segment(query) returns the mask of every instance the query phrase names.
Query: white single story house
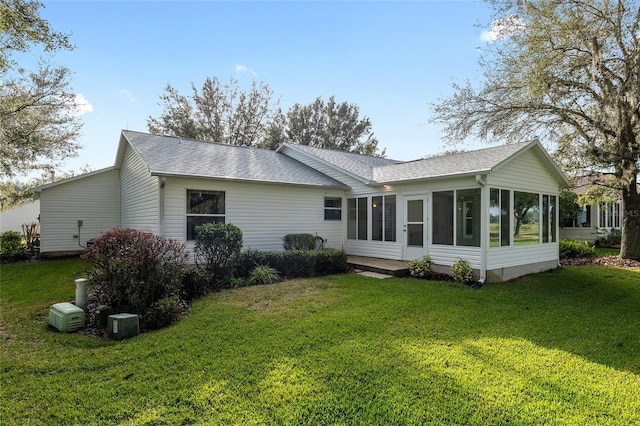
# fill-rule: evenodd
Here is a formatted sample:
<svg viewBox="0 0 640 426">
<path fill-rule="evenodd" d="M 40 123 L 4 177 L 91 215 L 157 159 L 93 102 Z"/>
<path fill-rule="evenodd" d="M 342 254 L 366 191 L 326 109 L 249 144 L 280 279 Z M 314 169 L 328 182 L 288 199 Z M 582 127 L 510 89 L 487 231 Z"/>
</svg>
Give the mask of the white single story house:
<svg viewBox="0 0 640 426">
<path fill-rule="evenodd" d="M 79 252 L 87 241 L 114 227 L 130 227 L 178 240 L 193 250 L 194 226 L 213 221 L 232 223 L 243 230 L 244 249 L 282 250 L 282 236 L 291 233 L 311 233 L 326 238 L 328 247 L 344 248 L 347 254 L 397 260 L 412 260 L 429 254 L 436 270 L 446 271 L 457 258 L 469 260 L 479 279 L 493 282 L 554 268 L 558 266 L 558 194 L 569 182 L 538 141 L 514 144 L 407 162 L 287 143 L 283 143 L 274 151 L 155 135 L 122 130 L 114 166 L 41 186 L 41 251 L 44 256 Z"/>
<path fill-rule="evenodd" d="M 40 200 L 34 200 L 34 201 L 23 204 L 17 207 L 0 212 L 0 234 L 9 231 L 16 231 L 23 235 L 23 230 L 22 225 L 29 225 L 35 222 L 38 222 L 40 211 Z"/>
<path fill-rule="evenodd" d="M 562 239 L 574 239 L 591 243 L 595 242 L 597 238 L 614 230 L 620 230 L 622 217 L 622 201 L 618 200 L 613 202 L 607 202 L 591 204 L 583 206 L 575 219 L 570 223 L 561 224 L 560 235 Z M 594 176 L 585 176 L 577 179 L 573 187 L 573 191 L 578 195 L 584 194 L 595 185 L 594 181 L 602 178 L 604 174 Z"/>
</svg>

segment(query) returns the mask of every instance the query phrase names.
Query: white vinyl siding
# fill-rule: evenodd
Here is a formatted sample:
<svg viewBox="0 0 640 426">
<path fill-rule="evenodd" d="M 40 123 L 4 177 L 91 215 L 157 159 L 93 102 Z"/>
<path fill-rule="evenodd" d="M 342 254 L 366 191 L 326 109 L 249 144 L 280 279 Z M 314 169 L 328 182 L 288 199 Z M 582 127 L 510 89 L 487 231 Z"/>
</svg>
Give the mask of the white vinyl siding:
<svg viewBox="0 0 640 426">
<path fill-rule="evenodd" d="M 40 200 L 35 200 L 35 201 L 21 205 L 21 206 L 8 210 L 0 212 L 0 232 L 13 231 L 21 233 L 23 232 L 22 227 L 23 224 L 29 224 L 33 222 L 37 222 L 40 211 Z"/>
<path fill-rule="evenodd" d="M 59 253 L 81 251 L 87 240 L 94 238 L 119 225 L 120 200 L 119 195 L 119 170 L 109 170 L 102 173 L 93 174 L 53 186 L 42 190 L 40 202 L 41 210 L 40 222 L 41 244 L 41 253 Z M 82 220 L 82 227 L 78 231 L 78 220 Z"/>
<path fill-rule="evenodd" d="M 543 193 L 558 194 L 560 183 L 556 180 L 550 172 L 550 168 L 534 150 L 529 150 L 500 167 L 495 172 L 488 175 L 487 182 L 487 186 L 521 191 Z"/>
<path fill-rule="evenodd" d="M 489 251 L 487 265 L 488 270 L 498 269 L 543 262 L 553 260 L 558 260 L 559 243 L 555 243 L 541 244 L 493 248 Z"/>
<path fill-rule="evenodd" d="M 488 187 L 511 191 L 511 209 L 513 209 L 513 202 L 514 192 L 517 191 L 557 196 L 560 189 L 560 184 L 551 173 L 548 165 L 535 150 L 528 150 L 522 154 L 501 167 L 494 173 L 488 175 L 487 182 Z M 490 247 L 487 239 L 487 270 L 501 270 L 507 268 L 559 260 L 559 244 L 555 242 L 497 247 Z M 513 231 L 514 218 L 511 214 L 511 233 Z"/>
<path fill-rule="evenodd" d="M 151 175 L 143 161 L 130 146 L 127 146 L 121 168 L 120 176 L 121 180 L 121 227 L 128 228 L 134 228 L 146 232 L 160 234 L 159 220 L 160 216 L 159 207 L 160 203 L 158 178 Z"/>
<path fill-rule="evenodd" d="M 196 188 L 205 191 L 223 191 L 225 195 L 225 222 L 238 226 L 243 231 L 243 248 L 259 250 L 282 250 L 282 236 L 291 233 L 310 233 L 327 239 L 326 247 L 342 248 L 346 238 L 346 221 L 324 221 L 324 197 L 339 197 L 343 199 L 342 205 L 347 206 L 343 191 L 287 185 L 265 184 L 228 181 L 168 177 L 164 190 L 164 224 L 165 236 L 184 242 L 186 241 L 185 207 L 187 190 Z M 193 251 L 193 242 L 187 242 L 187 249 Z"/>
</svg>

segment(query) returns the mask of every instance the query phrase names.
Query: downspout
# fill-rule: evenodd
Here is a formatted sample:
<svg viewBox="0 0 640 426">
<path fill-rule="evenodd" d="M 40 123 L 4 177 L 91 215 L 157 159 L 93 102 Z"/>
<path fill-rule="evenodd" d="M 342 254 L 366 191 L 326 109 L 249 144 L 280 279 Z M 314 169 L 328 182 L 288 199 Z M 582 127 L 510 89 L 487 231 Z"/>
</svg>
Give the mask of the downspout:
<svg viewBox="0 0 640 426">
<path fill-rule="evenodd" d="M 164 236 L 165 230 L 165 196 L 166 176 L 160 176 L 158 181 L 159 185 L 158 202 L 159 203 L 158 210 L 159 217 L 158 224 L 158 233 L 160 236 Z"/>
<path fill-rule="evenodd" d="M 481 239 L 480 243 L 481 253 L 480 277 L 479 282 L 480 286 L 484 285 L 486 280 L 487 260 L 487 240 L 488 234 L 485 230 L 489 229 L 486 222 L 486 212 L 488 212 L 488 202 L 489 196 L 486 185 L 486 175 L 478 175 L 475 176 L 476 181 L 481 188 L 481 228 L 484 232 L 481 231 Z"/>
</svg>

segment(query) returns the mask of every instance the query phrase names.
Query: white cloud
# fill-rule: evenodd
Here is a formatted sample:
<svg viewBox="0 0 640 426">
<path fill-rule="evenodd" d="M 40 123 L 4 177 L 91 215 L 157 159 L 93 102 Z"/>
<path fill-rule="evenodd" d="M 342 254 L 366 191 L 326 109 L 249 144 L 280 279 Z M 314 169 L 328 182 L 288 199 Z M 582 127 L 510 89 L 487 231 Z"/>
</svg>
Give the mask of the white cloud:
<svg viewBox="0 0 640 426">
<path fill-rule="evenodd" d="M 82 94 L 78 93 L 73 95 L 72 103 L 73 103 L 71 110 L 73 114 L 80 115 L 93 111 L 93 106 Z"/>
<path fill-rule="evenodd" d="M 491 43 L 508 36 L 510 34 L 523 28 L 524 24 L 519 17 L 511 15 L 505 18 L 494 20 L 491 25 L 491 29 L 482 31 L 480 38 L 483 42 Z"/>
<path fill-rule="evenodd" d="M 257 76 L 257 75 L 256 71 L 244 65 L 238 64 L 236 64 L 235 67 L 235 71 L 239 73 L 243 72 L 247 72 L 251 74 L 253 76 Z"/>
<path fill-rule="evenodd" d="M 118 95 L 125 98 L 129 103 L 134 103 L 136 102 L 136 98 L 135 97 L 131 92 L 126 89 L 119 89 L 118 91 Z"/>
</svg>

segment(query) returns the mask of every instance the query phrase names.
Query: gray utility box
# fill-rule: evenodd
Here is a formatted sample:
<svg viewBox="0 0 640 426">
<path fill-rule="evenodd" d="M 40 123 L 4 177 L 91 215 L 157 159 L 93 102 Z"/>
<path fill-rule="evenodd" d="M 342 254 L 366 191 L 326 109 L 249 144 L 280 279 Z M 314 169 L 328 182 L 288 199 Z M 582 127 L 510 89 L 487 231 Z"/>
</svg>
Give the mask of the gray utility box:
<svg viewBox="0 0 640 426">
<path fill-rule="evenodd" d="M 75 331 L 85 326 L 86 319 L 84 310 L 70 303 L 58 303 L 51 306 L 49 313 L 49 324 L 61 331 L 66 332 Z"/>
<path fill-rule="evenodd" d="M 121 313 L 121 314 L 108 315 L 107 328 L 107 332 L 110 339 L 117 340 L 121 340 L 136 336 L 139 334 L 139 317 L 135 314 Z"/>
</svg>

